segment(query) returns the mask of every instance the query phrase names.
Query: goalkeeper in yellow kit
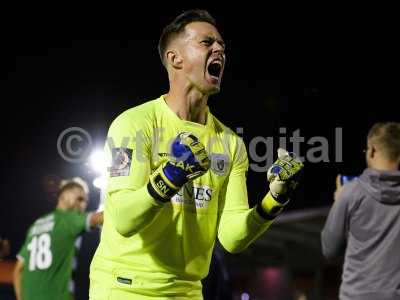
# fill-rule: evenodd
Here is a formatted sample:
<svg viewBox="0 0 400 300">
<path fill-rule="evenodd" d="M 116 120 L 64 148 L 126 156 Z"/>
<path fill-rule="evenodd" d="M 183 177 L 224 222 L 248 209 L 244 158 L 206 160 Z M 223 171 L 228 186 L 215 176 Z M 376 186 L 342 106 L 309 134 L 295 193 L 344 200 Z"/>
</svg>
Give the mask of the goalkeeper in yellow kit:
<svg viewBox="0 0 400 300">
<path fill-rule="evenodd" d="M 242 251 L 268 228 L 289 200 L 290 194 L 297 184 L 297 176 L 302 168 L 302 163 L 281 149 L 277 160 L 269 170 L 270 192 L 254 208 L 249 209 L 246 186 L 246 174 L 248 167 L 248 159 L 243 141 L 210 113 L 207 104 L 209 96 L 219 91 L 225 63 L 225 45 L 216 27 L 215 21 L 205 10 L 191 10 L 183 13 L 164 29 L 159 42 L 159 50 L 162 61 L 168 73 L 171 88 L 167 94 L 124 112 L 114 120 L 109 130 L 106 150 L 111 160 L 105 206 L 103 227 L 100 244 L 92 261 L 90 273 L 90 300 L 168 299 L 202 299 L 200 280 L 207 275 L 214 243 L 217 237 L 226 250 L 233 253 Z"/>
</svg>

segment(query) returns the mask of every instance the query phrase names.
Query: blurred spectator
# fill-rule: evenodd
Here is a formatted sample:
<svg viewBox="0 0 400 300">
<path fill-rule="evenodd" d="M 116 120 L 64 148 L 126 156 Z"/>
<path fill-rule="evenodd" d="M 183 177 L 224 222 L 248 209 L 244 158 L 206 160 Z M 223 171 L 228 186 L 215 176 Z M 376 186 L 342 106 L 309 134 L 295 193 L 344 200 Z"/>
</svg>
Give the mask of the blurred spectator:
<svg viewBox="0 0 400 300">
<path fill-rule="evenodd" d="M 342 186 L 340 177 L 337 178 L 337 188 L 335 192 L 335 202 L 330 212 L 322 233 L 322 249 L 325 256 L 331 258 L 345 253 L 345 259 L 340 290 L 340 300 L 389 300 L 400 299 L 400 261 L 399 257 L 400 245 L 400 174 L 399 170 L 400 156 L 400 123 L 378 123 L 373 126 L 368 134 L 366 154 L 367 168 L 360 177 Z"/>
</svg>

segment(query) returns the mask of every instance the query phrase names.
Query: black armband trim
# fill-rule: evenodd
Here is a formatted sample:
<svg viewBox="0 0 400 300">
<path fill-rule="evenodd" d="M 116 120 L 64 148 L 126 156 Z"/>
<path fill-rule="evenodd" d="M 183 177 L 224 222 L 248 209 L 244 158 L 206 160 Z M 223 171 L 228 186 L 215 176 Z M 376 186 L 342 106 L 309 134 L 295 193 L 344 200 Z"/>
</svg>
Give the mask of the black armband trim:
<svg viewBox="0 0 400 300">
<path fill-rule="evenodd" d="M 179 191 L 175 189 L 174 189 L 170 186 L 168 184 L 161 175 L 162 174 L 157 174 L 156 176 L 151 179 L 147 185 L 147 188 L 149 193 L 153 198 L 162 202 L 167 202 Z"/>
<path fill-rule="evenodd" d="M 261 204 L 260 203 L 256 205 L 256 210 L 259 215 L 263 218 L 267 220 L 274 220 L 278 214 L 274 215 L 268 213 L 263 210 L 265 209 L 263 209 Z"/>
</svg>

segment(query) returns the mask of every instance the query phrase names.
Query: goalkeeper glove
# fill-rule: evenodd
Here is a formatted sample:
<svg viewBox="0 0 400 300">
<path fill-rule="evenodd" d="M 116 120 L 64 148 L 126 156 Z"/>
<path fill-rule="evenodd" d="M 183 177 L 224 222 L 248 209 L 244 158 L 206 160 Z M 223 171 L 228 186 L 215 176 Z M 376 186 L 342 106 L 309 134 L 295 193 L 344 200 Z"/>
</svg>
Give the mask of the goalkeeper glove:
<svg viewBox="0 0 400 300">
<path fill-rule="evenodd" d="M 210 166 L 210 160 L 203 144 L 199 141 L 197 137 L 188 132 L 181 132 L 174 140 L 171 146 L 171 151 L 169 160 L 161 164 L 159 168 L 151 175 L 147 187 L 149 192 L 152 197 L 160 201 L 165 202 L 169 201 L 180 189 L 183 185 L 189 181 L 191 181 L 207 172 Z"/>
<path fill-rule="evenodd" d="M 279 148 L 278 151 L 278 160 L 268 169 L 267 176 L 269 183 L 270 191 L 265 197 L 261 203 L 264 212 L 273 217 L 279 214 L 282 210 L 284 206 L 288 203 L 293 192 L 297 188 L 300 175 L 304 166 L 302 162 L 292 154 L 287 152 L 285 149 Z"/>
</svg>

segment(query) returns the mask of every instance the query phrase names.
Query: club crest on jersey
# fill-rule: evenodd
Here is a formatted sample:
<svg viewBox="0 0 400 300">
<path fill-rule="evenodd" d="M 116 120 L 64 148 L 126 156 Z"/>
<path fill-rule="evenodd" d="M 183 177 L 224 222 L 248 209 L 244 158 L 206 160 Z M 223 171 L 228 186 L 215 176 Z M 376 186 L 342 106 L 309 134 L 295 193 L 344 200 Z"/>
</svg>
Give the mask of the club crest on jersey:
<svg viewBox="0 0 400 300">
<path fill-rule="evenodd" d="M 111 168 L 109 168 L 110 173 L 110 177 L 127 176 L 129 176 L 130 168 L 132 160 L 132 149 L 124 148 L 113 148 L 112 151 L 112 164 Z"/>
<path fill-rule="evenodd" d="M 222 176 L 227 174 L 229 166 L 229 156 L 225 154 L 212 153 L 210 156 L 211 156 L 211 170 L 216 174 Z"/>
</svg>

